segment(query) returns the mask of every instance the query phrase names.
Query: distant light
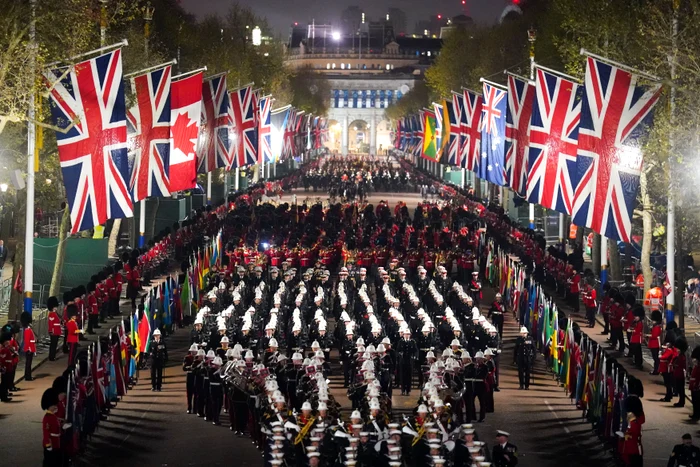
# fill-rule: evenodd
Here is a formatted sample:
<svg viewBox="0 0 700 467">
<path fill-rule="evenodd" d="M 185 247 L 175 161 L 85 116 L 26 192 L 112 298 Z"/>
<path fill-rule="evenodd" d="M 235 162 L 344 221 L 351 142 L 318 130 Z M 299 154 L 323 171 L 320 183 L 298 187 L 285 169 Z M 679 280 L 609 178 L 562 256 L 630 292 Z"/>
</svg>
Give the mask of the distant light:
<svg viewBox="0 0 700 467">
<path fill-rule="evenodd" d="M 262 40 L 261 29 L 257 26 L 256 25 L 252 32 L 252 42 L 254 46 L 260 46 L 262 42 Z"/>
<path fill-rule="evenodd" d="M 47 178 L 46 180 L 46 184 L 49 185 L 52 183 L 52 180 Z"/>
<path fill-rule="evenodd" d="M 263 249 L 267 250 L 269 247 L 270 246 L 269 243 L 263 242 L 262 244 L 261 242 L 261 247 L 262 245 Z"/>
<path fill-rule="evenodd" d="M 264 57 L 268 57 L 269 55 L 268 51 L 267 53 L 266 51 L 263 55 Z"/>
<path fill-rule="evenodd" d="M 8 190 L 8 184 L 4 183 L 0 184 L 0 191 L 4 193 L 5 192 Z"/>
<path fill-rule="evenodd" d="M 331 34 L 333 40 L 336 41 L 340 41 L 341 37 L 341 36 L 340 32 L 336 31 L 333 31 Z"/>
<path fill-rule="evenodd" d="M 294 26 L 298 26 L 298 22 L 294 22 Z"/>
<path fill-rule="evenodd" d="M 387 12 L 386 19 L 388 22 L 390 20 L 390 16 Z"/>
<path fill-rule="evenodd" d="M 429 56 L 431 56 L 431 51 L 427 51 L 427 56 L 431 57 Z"/>
<path fill-rule="evenodd" d="M 362 16 L 362 22 L 364 25 L 365 21 L 365 14 L 363 11 Z"/>
<path fill-rule="evenodd" d="M 429 35 L 429 32 L 426 28 L 424 31 L 424 35 L 427 36 Z"/>
<path fill-rule="evenodd" d="M 440 21 L 442 19 L 442 15 L 440 14 L 438 14 L 437 17 Z"/>
</svg>

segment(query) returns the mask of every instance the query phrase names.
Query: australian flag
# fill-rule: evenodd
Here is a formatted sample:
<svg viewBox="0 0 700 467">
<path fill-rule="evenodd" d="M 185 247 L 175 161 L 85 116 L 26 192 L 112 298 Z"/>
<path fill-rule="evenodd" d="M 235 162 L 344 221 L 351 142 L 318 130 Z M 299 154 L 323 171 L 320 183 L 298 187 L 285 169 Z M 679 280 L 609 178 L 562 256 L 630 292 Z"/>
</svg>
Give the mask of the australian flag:
<svg viewBox="0 0 700 467">
<path fill-rule="evenodd" d="M 505 162 L 505 139 L 507 96 L 507 91 L 487 83 L 483 83 L 483 95 L 481 141 L 481 159 L 479 165 L 478 177 L 482 179 L 501 186 L 506 185 Z"/>
</svg>

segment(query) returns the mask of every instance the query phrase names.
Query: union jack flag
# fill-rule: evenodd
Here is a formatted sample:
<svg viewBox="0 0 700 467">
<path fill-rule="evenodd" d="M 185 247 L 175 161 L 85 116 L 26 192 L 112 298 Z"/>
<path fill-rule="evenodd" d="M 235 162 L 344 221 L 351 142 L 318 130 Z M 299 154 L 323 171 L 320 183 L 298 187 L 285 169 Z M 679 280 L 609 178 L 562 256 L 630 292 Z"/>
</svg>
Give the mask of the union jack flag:
<svg viewBox="0 0 700 467">
<path fill-rule="evenodd" d="M 294 150 L 294 156 L 298 156 L 305 150 L 307 138 L 308 130 L 308 116 L 302 111 L 297 114 L 295 125 Z"/>
<path fill-rule="evenodd" d="M 130 186 L 134 202 L 153 196 L 161 197 L 170 196 L 169 179 L 170 125 L 171 115 L 170 95 L 171 79 L 171 65 L 133 78 L 131 82 L 132 93 L 135 97 L 135 105 L 127 111 L 127 123 L 129 150 L 134 162 L 131 173 Z"/>
<path fill-rule="evenodd" d="M 481 130 L 481 125 L 483 98 L 481 95 L 469 90 L 464 90 L 464 110 L 462 113 L 460 123 L 461 130 L 460 145 L 462 167 L 474 172 L 478 171 L 480 156 Z"/>
<path fill-rule="evenodd" d="M 647 127 L 653 120 L 653 109 L 661 95 L 661 85 L 655 85 L 647 88 L 639 86 L 637 76 L 613 66 L 589 57 L 587 61 L 576 166 L 577 186 L 574 198 L 573 219 L 577 225 L 584 225 L 607 237 L 629 242 L 632 214 L 635 207 L 643 159 L 639 146 L 639 138 L 645 134 Z"/>
<path fill-rule="evenodd" d="M 254 165 L 257 161 L 256 108 L 257 100 L 254 91 L 251 86 L 247 86 L 240 89 L 230 92 L 231 107 L 230 116 L 234 126 L 234 146 L 232 151 L 233 156 L 227 169 L 244 167 L 248 165 Z"/>
<path fill-rule="evenodd" d="M 452 92 L 452 102 L 448 109 L 450 120 L 450 133 L 449 142 L 447 148 L 447 158 L 448 164 L 459 167 L 462 167 L 462 154 L 461 150 L 462 136 L 462 127 L 461 123 L 464 110 L 464 98 L 462 94 Z"/>
<path fill-rule="evenodd" d="M 207 79 L 203 83 L 202 119 L 199 142 L 200 146 L 196 152 L 199 160 L 198 173 L 207 173 L 216 168 L 229 168 L 232 164 L 232 153 L 230 132 L 233 124 L 230 112 L 230 100 L 228 91 L 226 74 Z"/>
<path fill-rule="evenodd" d="M 527 175 L 527 164 L 529 136 L 529 126 L 531 117 L 534 94 L 534 87 L 525 80 L 512 75 L 508 75 L 508 104 L 506 118 L 506 135 L 505 162 L 507 178 L 507 184 L 520 196 L 526 195 Z"/>
<path fill-rule="evenodd" d="M 571 214 L 573 202 L 573 175 L 575 171 L 581 112 L 581 86 L 571 81 L 537 68 L 535 89 L 536 97 L 533 106 L 530 130 L 530 143 L 528 161 L 527 200 L 565 214 Z"/>
<path fill-rule="evenodd" d="M 294 153 L 294 140 L 296 132 L 297 113 L 296 109 L 292 108 L 289 111 L 289 113 L 284 131 L 283 153 L 281 157 L 286 158 L 293 157 Z"/>
<path fill-rule="evenodd" d="M 133 217 L 133 207 L 127 184 L 128 170 L 126 108 L 122 72 L 121 49 L 100 56 L 80 63 L 50 90 L 51 113 L 56 127 L 64 129 L 74 122 L 74 126 L 66 133 L 56 132 L 60 163 L 65 187 L 71 212 L 72 234 L 105 223 L 108 219 Z M 62 72 L 48 70 L 45 75 L 49 83 L 56 83 Z"/>
<path fill-rule="evenodd" d="M 422 156 L 424 136 L 423 122 L 424 116 L 424 111 L 420 110 L 418 115 L 414 117 L 413 124 L 414 122 L 413 131 L 413 154 L 417 156 Z"/>
<path fill-rule="evenodd" d="M 289 106 L 279 109 L 275 109 L 270 112 L 271 130 L 271 135 L 272 161 L 280 161 L 284 156 L 285 135 L 288 124 L 288 120 L 291 118 Z"/>
<path fill-rule="evenodd" d="M 272 151 L 271 132 L 271 114 L 272 100 L 271 96 L 267 96 L 260 99 L 259 104 L 259 116 L 258 133 L 259 137 L 258 146 L 258 163 L 264 163 L 273 162 L 274 159 Z"/>
</svg>

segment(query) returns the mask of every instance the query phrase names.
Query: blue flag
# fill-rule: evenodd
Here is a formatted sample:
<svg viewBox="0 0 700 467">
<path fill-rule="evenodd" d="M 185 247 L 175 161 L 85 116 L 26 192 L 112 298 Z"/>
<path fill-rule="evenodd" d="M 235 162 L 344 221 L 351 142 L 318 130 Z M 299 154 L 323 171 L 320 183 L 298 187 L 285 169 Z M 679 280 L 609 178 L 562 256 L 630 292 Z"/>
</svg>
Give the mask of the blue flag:
<svg viewBox="0 0 700 467">
<path fill-rule="evenodd" d="M 477 176 L 482 179 L 501 186 L 505 186 L 507 181 L 505 167 L 505 139 L 507 96 L 507 91 L 496 87 L 487 83 L 483 83 L 483 94 L 481 140 L 481 159 L 479 163 Z"/>
</svg>

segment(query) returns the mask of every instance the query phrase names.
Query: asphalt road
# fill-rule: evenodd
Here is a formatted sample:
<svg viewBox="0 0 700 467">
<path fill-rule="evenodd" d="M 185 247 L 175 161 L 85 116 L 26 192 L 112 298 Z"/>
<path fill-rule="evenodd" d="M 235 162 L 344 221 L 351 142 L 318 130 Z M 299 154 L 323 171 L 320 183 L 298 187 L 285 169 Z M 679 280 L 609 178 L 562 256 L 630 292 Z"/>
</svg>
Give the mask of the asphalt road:
<svg viewBox="0 0 700 467">
<path fill-rule="evenodd" d="M 235 436 L 228 428 L 228 418 L 222 414 L 222 426 L 215 426 L 185 412 L 185 379 L 180 363 L 187 349 L 189 330 L 177 330 L 168 340 L 171 361 L 164 373 L 164 390 L 159 393 L 150 392 L 149 374 L 142 374 L 140 383 L 124 397 L 89 442 L 87 450 L 77 461 L 77 465 L 124 466 L 168 466 L 226 465 L 262 466 L 262 456 L 248 439 Z M 481 438 L 492 445 L 496 429 L 502 429 L 511 432 L 511 441 L 519 447 L 520 466 L 544 467 L 607 466 L 612 464 L 609 454 L 564 391 L 545 370 L 541 358 L 536 362 L 534 380 L 529 391 L 518 390 L 517 371 L 511 363 L 513 346 L 519 328 L 511 317 L 507 318 L 504 333 L 504 345 L 501 357 L 501 391 L 495 394 L 496 413 L 487 415 L 486 421 L 476 427 Z M 0 465 L 17 466 L 37 466 L 41 464 L 41 411 L 39 405 L 40 394 L 65 367 L 65 359 L 47 363 L 35 371 L 36 381 L 22 383 L 13 403 L 0 405 Z M 643 372 L 635 372 L 644 382 L 647 390 L 644 402 L 647 420 L 644 426 L 645 465 L 654 466 L 665 465 L 670 450 L 684 432 L 699 434 L 697 427 L 686 424 L 688 409 L 672 409 L 669 404 L 650 401 L 659 398 L 662 389 L 656 379 Z M 404 199 L 412 210 L 419 198 L 416 194 L 380 194 L 372 195 L 370 202 L 386 199 L 392 204 Z M 399 396 L 395 390 L 394 405 L 403 412 L 413 407 L 418 391 L 410 397 Z M 333 384 L 333 392 L 342 403 L 346 400 L 343 385 Z M 483 303 L 490 303 L 494 292 L 486 289 Z M 595 328 L 589 334 L 598 339 L 601 329 Z"/>
</svg>

